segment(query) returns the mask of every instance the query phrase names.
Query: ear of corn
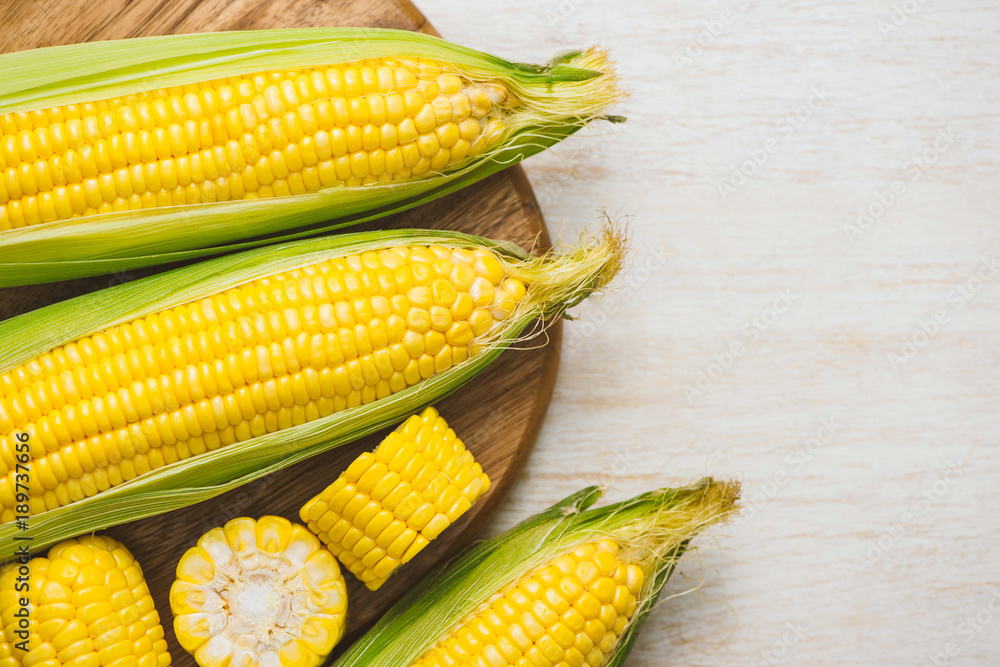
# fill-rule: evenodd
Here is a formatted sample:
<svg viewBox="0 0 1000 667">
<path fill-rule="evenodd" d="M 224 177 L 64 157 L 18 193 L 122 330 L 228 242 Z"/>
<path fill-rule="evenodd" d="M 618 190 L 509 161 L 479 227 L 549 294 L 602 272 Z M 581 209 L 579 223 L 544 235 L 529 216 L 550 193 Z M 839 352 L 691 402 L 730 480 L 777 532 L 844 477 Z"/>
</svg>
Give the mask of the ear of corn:
<svg viewBox="0 0 1000 667">
<path fill-rule="evenodd" d="M 364 453 L 332 484 L 306 504 L 299 515 L 346 567 L 365 583 L 370 590 L 377 590 L 398 567 L 408 562 L 470 508 L 489 487 L 490 481 L 472 455 L 435 409 L 429 407 L 419 415 L 413 415 L 385 439 L 373 453 Z"/>
<path fill-rule="evenodd" d="M 690 540 L 705 527 L 731 516 L 738 496 L 738 485 L 705 480 L 691 487 L 652 492 L 623 503 L 588 510 L 601 493 L 595 488 L 584 490 L 500 536 L 468 551 L 461 559 L 421 582 L 335 663 L 335 667 L 426 667 L 461 664 L 506 667 L 537 665 L 616 667 L 623 663 L 645 619 Z"/>
<path fill-rule="evenodd" d="M 281 517 L 265 516 L 258 520 L 238 518 L 208 532 L 182 556 L 170 594 L 176 636 L 180 644 L 195 657 L 200 667 L 316 667 L 343 636 L 347 618 L 347 589 L 335 559 L 308 530 Z"/>
<path fill-rule="evenodd" d="M 534 258 L 514 247 L 451 232 L 404 231 L 356 234 L 292 243 L 214 260 L 87 295 L 0 323 L 0 553 L 13 552 L 16 516 L 31 514 L 35 549 L 78 534 L 164 512 L 210 498 L 320 452 L 385 427 L 456 389 L 483 369 L 536 318 L 555 315 L 607 282 L 618 271 L 624 239 L 611 231 L 561 255 Z M 26 490 L 18 485 L 19 464 L 31 468 Z"/>
<path fill-rule="evenodd" d="M 620 95 L 604 53 L 595 50 L 568 55 L 545 67 L 515 64 L 421 34 L 375 29 L 304 29 L 158 37 L 67 46 L 1 55 L 0 110 L 0 286 L 60 280 L 215 254 L 340 227 L 408 208 L 467 185 L 550 146 L 597 117 Z"/>
<path fill-rule="evenodd" d="M 25 567 L 15 561 L 0 568 L 0 665 L 7 667 L 100 667 L 113 665 L 139 667 L 168 667 L 171 663 L 162 627 L 139 565 L 124 546 L 112 539 L 100 536 L 87 536 L 59 543 L 44 557 L 32 558 Z M 26 592 L 22 587 L 22 567 L 28 570 Z"/>
</svg>

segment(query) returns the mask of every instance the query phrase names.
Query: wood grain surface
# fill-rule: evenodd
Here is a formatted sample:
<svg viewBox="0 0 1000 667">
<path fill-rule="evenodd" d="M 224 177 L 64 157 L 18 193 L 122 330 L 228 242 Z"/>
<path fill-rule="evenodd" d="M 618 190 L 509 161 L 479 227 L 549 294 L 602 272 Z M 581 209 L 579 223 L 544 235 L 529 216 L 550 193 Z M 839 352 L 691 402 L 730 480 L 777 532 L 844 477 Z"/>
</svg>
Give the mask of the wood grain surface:
<svg viewBox="0 0 1000 667">
<path fill-rule="evenodd" d="M 587 483 L 605 482 L 612 500 L 711 474 L 742 477 L 748 502 L 743 521 L 713 534 L 670 584 L 671 594 L 702 586 L 696 593 L 662 602 L 640 636 L 628 667 L 817 665 L 1000 666 L 1000 277 L 994 270 L 1000 243 L 1000 6 L 984 0 L 665 0 L 609 3 L 592 0 L 520 0 L 471 4 L 462 0 L 419 0 L 420 7 L 440 31 L 455 41 L 532 63 L 567 48 L 599 43 L 609 48 L 632 95 L 619 111 L 630 120 L 605 137 L 581 135 L 524 164 L 554 237 L 570 238 L 603 207 L 632 217 L 633 267 L 621 292 L 580 306 L 578 321 L 568 323 L 555 395 L 530 464 L 489 531 L 497 532 Z M 718 190 L 736 171 L 749 173 L 724 198 Z M 859 208 L 873 216 L 858 235 Z"/>
<path fill-rule="evenodd" d="M 351 628 L 340 649 L 385 611 L 413 582 L 468 544 L 496 511 L 529 457 L 550 399 L 559 363 L 562 323 L 555 322 L 527 349 L 506 351 L 493 366 L 454 395 L 436 405 L 482 465 L 494 484 L 480 502 L 374 594 L 347 573 Z M 317 0 L 169 0 L 20 2 L 0 2 L 0 52 L 82 41 L 184 32 L 332 25 L 392 27 L 435 33 L 419 11 L 404 0 L 351 0 L 331 2 Z M 182 510 L 111 529 L 107 532 L 128 546 L 142 566 L 165 629 L 174 666 L 193 667 L 195 661 L 176 642 L 167 594 L 180 556 L 206 531 L 236 517 L 275 514 L 297 521 L 299 507 L 335 479 L 359 453 L 375 448 L 384 432 L 314 458 L 212 500 Z M 447 198 L 376 223 L 359 226 L 354 230 L 415 227 L 453 230 L 514 241 L 538 252 L 549 247 L 549 238 L 531 188 L 520 167 L 513 167 Z M 151 270 L 24 288 L 0 289 L 0 320 L 39 306 L 155 272 Z"/>
</svg>

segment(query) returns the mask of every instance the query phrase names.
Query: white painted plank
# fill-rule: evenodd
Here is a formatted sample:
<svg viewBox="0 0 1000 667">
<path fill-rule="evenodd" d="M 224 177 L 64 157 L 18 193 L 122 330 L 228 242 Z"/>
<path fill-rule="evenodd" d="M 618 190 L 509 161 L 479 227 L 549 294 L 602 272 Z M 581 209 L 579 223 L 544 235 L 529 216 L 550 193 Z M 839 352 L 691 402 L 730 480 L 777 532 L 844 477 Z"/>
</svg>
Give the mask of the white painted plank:
<svg viewBox="0 0 1000 667">
<path fill-rule="evenodd" d="M 636 247 L 631 290 L 579 307 L 580 322 L 568 324 L 563 362 L 552 407 L 528 469 L 492 529 L 495 533 L 587 483 L 608 482 L 612 500 L 710 474 L 742 477 L 749 501 L 745 521 L 715 533 L 669 588 L 676 594 L 701 582 L 698 592 L 670 600 L 655 612 L 629 662 L 629 666 L 807 664 L 1000 665 L 1000 427 L 997 422 L 1000 393 L 1000 275 L 981 267 L 1000 258 L 1000 46 L 1000 6 L 982 0 L 867 2 L 716 0 L 605 3 L 594 0 L 509 0 L 503 3 L 421 0 L 421 8 L 446 37 L 518 60 L 541 62 L 560 50 L 599 43 L 611 48 L 633 97 L 621 106 L 627 125 L 571 139 L 551 155 L 536 156 L 526 166 L 551 227 L 567 239 L 596 221 L 599 208 L 630 215 Z M 736 341 L 746 350 L 722 372 L 712 364 Z M 770 308 L 780 292 L 790 293 L 792 306 L 771 321 Z M 920 347 L 904 363 L 892 363 L 907 339 Z M 811 443 L 824 420 L 833 420 L 837 433 Z M 944 321 L 926 339 L 920 328 L 937 315 Z M 690 397 L 701 372 L 718 376 Z M 859 208 L 874 215 L 859 229 Z M 736 188 L 722 198 L 723 182 Z"/>
</svg>

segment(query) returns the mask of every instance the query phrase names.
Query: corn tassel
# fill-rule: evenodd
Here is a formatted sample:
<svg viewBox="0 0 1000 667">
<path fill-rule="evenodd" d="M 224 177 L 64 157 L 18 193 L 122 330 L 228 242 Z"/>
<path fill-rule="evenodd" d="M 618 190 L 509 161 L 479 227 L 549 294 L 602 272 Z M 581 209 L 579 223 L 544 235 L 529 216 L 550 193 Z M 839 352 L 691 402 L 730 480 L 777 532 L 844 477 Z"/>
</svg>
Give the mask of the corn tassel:
<svg viewBox="0 0 1000 667">
<path fill-rule="evenodd" d="M 389 425 L 449 393 L 483 369 L 536 318 L 557 315 L 606 283 L 618 271 L 624 238 L 610 231 L 564 254 L 533 258 L 518 248 L 451 232 L 403 231 L 356 234 L 292 243 L 222 258 L 96 292 L 0 323 L 0 552 L 13 552 L 14 518 L 31 515 L 35 549 L 75 535 L 192 504 Z"/>
<path fill-rule="evenodd" d="M 514 64 L 422 34 L 375 29 L 307 29 L 157 37 L 56 47 L 0 56 L 0 111 L 0 287 L 86 276 L 199 257 L 332 229 L 406 209 L 473 182 L 556 143 L 603 113 L 620 95 L 605 55 L 597 50 L 567 54 L 545 67 Z"/>
<path fill-rule="evenodd" d="M 429 667 L 467 665 L 496 667 L 559 666 L 618 667 L 624 662 L 650 609 L 655 605 L 666 582 L 693 537 L 706 527 L 732 516 L 739 493 L 738 485 L 705 480 L 691 487 L 656 491 L 616 505 L 587 510 L 601 494 L 597 488 L 586 489 L 496 538 L 474 548 L 450 566 L 426 578 L 383 617 L 375 627 L 334 663 L 334 667 Z"/>
</svg>

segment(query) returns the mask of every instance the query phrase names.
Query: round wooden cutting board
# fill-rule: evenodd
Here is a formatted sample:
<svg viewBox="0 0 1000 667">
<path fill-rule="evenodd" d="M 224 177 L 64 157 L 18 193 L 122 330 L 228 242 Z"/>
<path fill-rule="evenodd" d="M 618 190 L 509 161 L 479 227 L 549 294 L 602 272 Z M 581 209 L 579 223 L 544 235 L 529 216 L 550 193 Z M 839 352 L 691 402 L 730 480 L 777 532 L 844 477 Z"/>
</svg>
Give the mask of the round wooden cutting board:
<svg viewBox="0 0 1000 667">
<path fill-rule="evenodd" d="M 379 591 L 372 594 L 348 573 L 350 634 L 338 647 L 341 651 L 423 575 L 467 545 L 492 516 L 527 460 L 551 396 L 559 358 L 561 327 L 558 322 L 548 328 L 548 346 L 507 352 L 488 370 L 437 407 L 482 464 L 494 484 L 481 501 Z M 77 42 L 177 33 L 312 26 L 375 26 L 435 32 L 420 12 L 405 0 L 38 0 L 0 0 L 0 53 Z M 321 455 L 205 503 L 109 530 L 109 534 L 125 543 L 141 564 L 162 620 L 175 666 L 194 667 L 194 659 L 177 644 L 173 631 L 168 596 L 178 558 L 206 531 L 236 517 L 276 514 L 297 522 L 300 506 L 334 480 L 360 452 L 373 449 L 386 433 L 380 434 Z M 358 229 L 420 227 L 456 230 L 516 242 L 539 251 L 549 246 L 549 239 L 534 196 L 521 168 L 516 166 L 442 200 Z M 0 320 L 44 305 L 155 272 L 148 270 L 55 284 L 0 290 Z"/>
</svg>

